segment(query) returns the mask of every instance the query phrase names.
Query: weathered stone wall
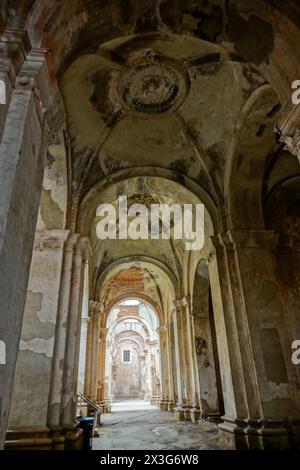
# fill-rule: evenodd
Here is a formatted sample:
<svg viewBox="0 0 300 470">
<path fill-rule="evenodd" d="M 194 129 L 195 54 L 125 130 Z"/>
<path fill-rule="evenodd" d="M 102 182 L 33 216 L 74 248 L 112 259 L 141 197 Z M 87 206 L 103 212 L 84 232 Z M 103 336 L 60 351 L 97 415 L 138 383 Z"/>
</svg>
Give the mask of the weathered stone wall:
<svg viewBox="0 0 300 470">
<path fill-rule="evenodd" d="M 122 398 L 140 398 L 142 390 L 141 381 L 141 369 L 140 356 L 137 348 L 131 340 L 124 340 L 117 346 L 112 363 L 112 393 L 115 399 Z M 131 349 L 131 363 L 123 363 L 123 349 Z"/>
</svg>

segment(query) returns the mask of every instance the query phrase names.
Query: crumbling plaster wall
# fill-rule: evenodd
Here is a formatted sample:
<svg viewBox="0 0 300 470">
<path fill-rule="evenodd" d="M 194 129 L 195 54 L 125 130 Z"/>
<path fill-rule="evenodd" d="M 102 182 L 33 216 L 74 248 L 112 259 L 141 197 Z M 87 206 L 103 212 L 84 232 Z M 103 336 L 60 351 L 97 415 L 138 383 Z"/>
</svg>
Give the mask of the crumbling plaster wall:
<svg viewBox="0 0 300 470">
<path fill-rule="evenodd" d="M 25 309 L 15 376 L 14 387 L 10 417 L 10 427 L 19 426 L 43 426 L 47 426 L 47 418 L 54 340 L 60 285 L 63 256 L 63 245 L 67 234 L 64 230 L 59 233 L 61 239 L 57 239 L 58 234 L 55 230 L 51 239 L 51 232 L 43 233 L 42 237 L 37 233 L 31 268 Z"/>
</svg>

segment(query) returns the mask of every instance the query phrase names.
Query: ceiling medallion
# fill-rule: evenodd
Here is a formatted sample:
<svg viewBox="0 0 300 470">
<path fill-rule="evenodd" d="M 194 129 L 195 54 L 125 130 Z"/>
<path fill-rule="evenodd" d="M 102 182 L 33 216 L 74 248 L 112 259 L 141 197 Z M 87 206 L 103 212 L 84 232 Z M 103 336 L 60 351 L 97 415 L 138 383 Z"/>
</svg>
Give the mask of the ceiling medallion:
<svg viewBox="0 0 300 470">
<path fill-rule="evenodd" d="M 171 112 L 180 106 L 185 98 L 188 88 L 187 78 L 181 73 L 167 65 L 159 63 L 152 63 L 146 62 L 137 65 L 121 78 L 119 85 L 119 94 L 122 102 L 125 107 L 132 112 L 139 114 L 150 115 L 156 115 L 164 113 Z"/>
</svg>

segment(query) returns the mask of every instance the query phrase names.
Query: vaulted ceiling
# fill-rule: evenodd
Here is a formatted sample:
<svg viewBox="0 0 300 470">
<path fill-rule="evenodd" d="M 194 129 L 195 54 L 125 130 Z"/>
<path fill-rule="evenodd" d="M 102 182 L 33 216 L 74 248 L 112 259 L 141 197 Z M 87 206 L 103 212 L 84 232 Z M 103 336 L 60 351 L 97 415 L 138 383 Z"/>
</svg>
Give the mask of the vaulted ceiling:
<svg viewBox="0 0 300 470">
<path fill-rule="evenodd" d="M 49 65 L 53 82 L 59 82 L 66 110 L 66 133 L 69 145 L 69 205 L 68 226 L 88 236 L 91 240 L 94 266 L 93 290 L 99 296 L 100 282 L 118 282 L 109 288 L 110 297 L 125 289 L 122 274 L 126 270 L 126 279 L 141 279 L 140 293 L 149 294 L 159 305 L 168 289 L 161 265 L 179 284 L 181 293 L 191 291 L 192 278 L 201 255 L 187 254 L 180 241 L 99 241 L 96 236 L 96 209 L 100 203 L 109 202 L 116 206 L 119 195 L 126 194 L 133 203 L 148 200 L 159 202 L 203 202 L 206 207 L 206 236 L 229 229 L 263 228 L 265 224 L 278 230 L 282 219 L 287 217 L 287 224 L 291 231 L 297 230 L 299 215 L 295 206 L 299 194 L 299 164 L 278 141 L 274 129 L 284 108 L 290 101 L 292 81 L 299 78 L 300 49 L 300 3 L 292 0 L 129 0 L 30 0 L 16 1 L 2 0 L 1 5 L 2 21 L 0 25 L 26 29 L 33 46 L 49 48 Z M 104 278 L 103 273 L 110 265 L 115 277 Z M 274 217 L 275 205 L 282 209 Z"/>
</svg>

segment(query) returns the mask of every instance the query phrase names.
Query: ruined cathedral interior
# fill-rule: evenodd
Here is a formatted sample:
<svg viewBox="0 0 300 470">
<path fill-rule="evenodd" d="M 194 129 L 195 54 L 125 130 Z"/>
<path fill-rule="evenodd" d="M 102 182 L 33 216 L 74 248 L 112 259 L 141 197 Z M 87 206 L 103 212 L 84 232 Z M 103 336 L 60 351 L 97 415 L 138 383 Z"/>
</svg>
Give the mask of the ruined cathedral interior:
<svg viewBox="0 0 300 470">
<path fill-rule="evenodd" d="M 293 360 L 294 346 L 300 347 L 300 104 L 291 99 L 300 83 L 300 2 L 291 0 L 0 0 L 0 450 L 81 450 L 85 434 L 79 419 L 93 415 L 93 449 L 241 449 L 245 450 L 300 449 L 300 360 Z M 204 204 L 204 243 L 200 250 L 186 250 L 184 238 L 98 238 L 99 205 L 108 204 L 116 209 L 120 196 L 127 196 L 128 202 L 150 208 L 156 204 Z"/>
</svg>

